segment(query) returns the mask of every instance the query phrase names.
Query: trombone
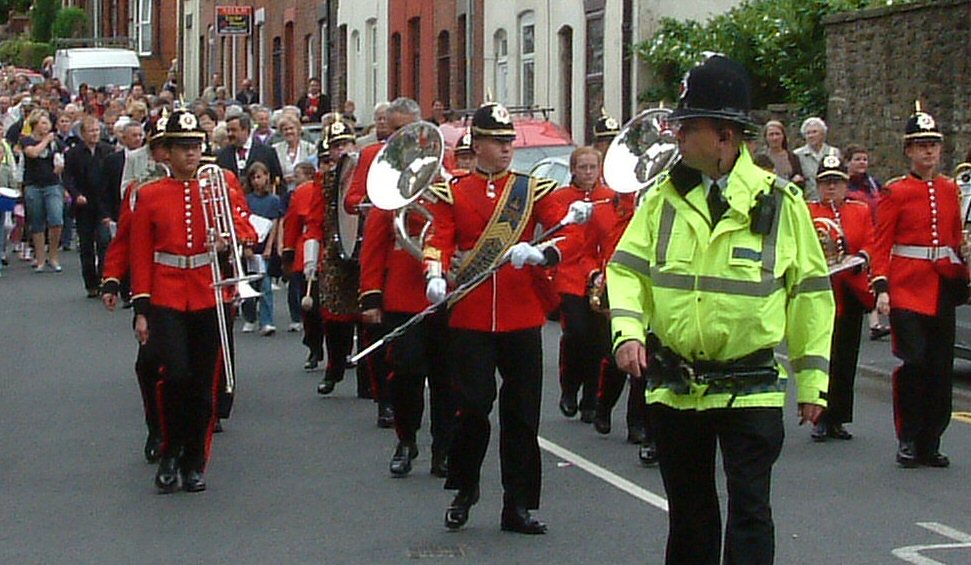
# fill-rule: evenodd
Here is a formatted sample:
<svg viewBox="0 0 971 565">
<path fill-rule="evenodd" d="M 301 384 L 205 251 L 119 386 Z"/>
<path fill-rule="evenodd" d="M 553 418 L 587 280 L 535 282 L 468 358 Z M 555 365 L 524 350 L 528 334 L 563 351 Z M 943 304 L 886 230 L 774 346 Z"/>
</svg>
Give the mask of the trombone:
<svg viewBox="0 0 971 565">
<path fill-rule="evenodd" d="M 233 220 L 234 216 L 229 188 L 223 171 L 217 164 L 208 164 L 199 168 L 197 173 L 203 210 L 204 225 L 207 235 L 216 305 L 217 321 L 226 380 L 225 391 L 231 394 L 235 387 L 235 376 L 232 356 L 229 345 L 229 331 L 223 296 L 224 287 L 234 286 L 235 297 L 240 300 L 257 297 L 261 294 L 252 287 L 249 282 L 263 278 L 260 274 L 246 275 L 242 265 L 242 254 Z M 224 280 L 217 246 L 221 240 L 228 245 L 230 277 Z"/>
</svg>

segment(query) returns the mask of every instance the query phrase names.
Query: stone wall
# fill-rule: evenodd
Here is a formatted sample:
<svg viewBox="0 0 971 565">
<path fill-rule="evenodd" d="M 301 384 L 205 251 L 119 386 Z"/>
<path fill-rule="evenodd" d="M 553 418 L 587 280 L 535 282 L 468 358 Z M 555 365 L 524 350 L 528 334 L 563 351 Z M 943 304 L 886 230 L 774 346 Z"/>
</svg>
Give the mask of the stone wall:
<svg viewBox="0 0 971 565">
<path fill-rule="evenodd" d="M 902 152 L 902 137 L 906 119 L 914 112 L 914 100 L 920 99 L 924 110 L 934 116 L 945 137 L 942 170 L 948 175 L 971 147 L 971 0 L 928 0 L 917 4 L 880 8 L 831 16 L 825 20 L 827 47 L 827 66 L 826 87 L 830 94 L 827 119 L 830 128 L 829 141 L 842 148 L 849 143 L 861 143 L 870 150 L 872 172 L 882 180 L 907 172 L 907 162 Z"/>
</svg>

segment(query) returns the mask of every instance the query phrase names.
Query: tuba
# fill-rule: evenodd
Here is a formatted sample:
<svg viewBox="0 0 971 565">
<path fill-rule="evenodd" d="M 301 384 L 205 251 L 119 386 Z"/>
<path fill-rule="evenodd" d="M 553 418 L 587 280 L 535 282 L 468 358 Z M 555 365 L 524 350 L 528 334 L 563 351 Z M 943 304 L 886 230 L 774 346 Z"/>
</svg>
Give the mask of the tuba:
<svg viewBox="0 0 971 565">
<path fill-rule="evenodd" d="M 618 135 L 613 139 L 604 156 L 603 167 L 603 176 L 608 187 L 619 193 L 645 193 L 662 174 L 676 164 L 680 158 L 680 152 L 674 132 L 667 118 L 673 110 L 662 107 L 646 109 L 626 123 Z"/>
<path fill-rule="evenodd" d="M 445 144 L 441 131 L 434 124 L 424 121 L 416 121 L 400 128 L 391 135 L 374 159 L 368 172 L 367 183 L 368 196 L 373 205 L 384 210 L 395 211 L 394 228 L 399 245 L 421 262 L 425 237 L 432 224 L 432 214 L 417 201 L 431 184 L 437 179 L 448 176 L 442 168 Z M 418 234 L 412 235 L 409 229 L 409 217 L 413 214 L 419 214 L 425 221 Z"/>
<path fill-rule="evenodd" d="M 226 379 L 226 393 L 232 393 L 235 386 L 235 377 L 232 356 L 229 344 L 229 331 L 223 297 L 223 288 L 233 287 L 235 298 L 240 299 L 254 298 L 261 294 L 248 283 L 264 278 L 261 274 L 245 275 L 242 258 L 242 249 L 237 239 L 230 189 L 222 168 L 214 164 L 208 164 L 199 168 L 196 175 L 198 179 L 203 210 L 204 225 L 208 239 L 213 285 L 216 301 L 217 321 Z M 217 248 L 218 241 L 225 241 L 228 247 L 230 278 L 224 278 Z"/>
</svg>

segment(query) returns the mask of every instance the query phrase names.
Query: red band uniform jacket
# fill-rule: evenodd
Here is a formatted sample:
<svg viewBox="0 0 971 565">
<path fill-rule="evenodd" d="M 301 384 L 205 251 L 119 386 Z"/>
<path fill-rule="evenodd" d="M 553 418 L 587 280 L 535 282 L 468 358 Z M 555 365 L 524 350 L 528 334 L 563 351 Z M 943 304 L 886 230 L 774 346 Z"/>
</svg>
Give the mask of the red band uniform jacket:
<svg viewBox="0 0 971 565">
<path fill-rule="evenodd" d="M 362 310 L 377 308 L 388 312 L 407 313 L 417 313 L 429 305 L 425 295 L 425 277 L 422 263 L 399 245 L 393 225 L 395 212 L 374 208 L 367 213 L 361 255 L 360 304 Z M 420 233 L 427 219 L 419 214 L 408 214 L 408 233 L 414 236 Z"/>
</svg>

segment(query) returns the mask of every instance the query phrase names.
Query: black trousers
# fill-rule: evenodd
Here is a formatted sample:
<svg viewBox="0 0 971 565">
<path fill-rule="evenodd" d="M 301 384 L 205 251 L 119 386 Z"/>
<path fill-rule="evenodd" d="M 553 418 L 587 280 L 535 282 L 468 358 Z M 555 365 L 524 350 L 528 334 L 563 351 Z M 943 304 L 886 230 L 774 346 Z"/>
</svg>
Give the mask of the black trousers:
<svg viewBox="0 0 971 565">
<path fill-rule="evenodd" d="M 158 358 L 153 347 L 155 342 L 151 339 L 145 344 L 139 345 L 135 365 L 135 372 L 142 400 L 146 426 L 150 435 L 161 437 L 162 432 L 161 428 L 159 404 L 159 391 L 158 386 L 160 379 L 160 368 Z"/>
<path fill-rule="evenodd" d="M 387 355 L 390 371 L 388 380 L 391 402 L 394 409 L 396 434 L 400 441 L 414 442 L 422 422 L 424 407 L 424 393 L 426 378 L 429 386 L 430 418 L 433 454 L 446 455 L 449 447 L 455 410 L 452 400 L 451 386 L 446 368 L 447 357 L 448 313 L 441 311 L 424 319 L 421 324 L 413 327 L 388 347 Z M 384 321 L 391 327 L 396 327 L 409 319 L 411 314 L 387 312 Z"/>
<path fill-rule="evenodd" d="M 950 422 L 952 406 L 953 354 L 955 334 L 955 307 L 942 301 L 935 316 L 928 316 L 901 309 L 892 309 L 890 316 L 894 355 L 903 362 L 893 373 L 893 391 L 894 413 L 897 436 L 900 441 L 915 442 L 919 455 L 932 454 L 938 451 L 941 437 Z"/>
<path fill-rule="evenodd" d="M 718 565 L 721 545 L 721 517 L 715 479 L 716 448 L 720 445 L 727 482 L 728 496 L 727 524 L 725 529 L 724 560 L 725 565 L 752 564 L 772 564 L 774 557 L 774 528 L 770 504 L 770 487 L 772 467 L 780 453 L 784 437 L 781 408 L 751 409 L 722 409 L 705 411 L 677 410 L 658 404 L 651 407 L 655 422 L 660 467 L 669 505 L 669 534 L 666 551 L 666 564 Z"/>
<path fill-rule="evenodd" d="M 450 331 L 448 352 L 450 375 L 453 383 L 457 408 L 455 426 L 449 456 L 449 472 L 445 488 L 467 490 L 478 486 L 482 464 L 488 447 L 491 430 L 489 415 L 497 396 L 496 369 L 503 379 L 499 390 L 500 460 L 505 506 L 539 507 L 541 484 L 540 451 L 537 438 L 542 390 L 542 348 L 540 327 L 513 332 L 495 333 L 454 329 Z"/>
<path fill-rule="evenodd" d="M 601 350 L 593 345 L 597 338 L 598 328 L 603 317 L 592 311 L 586 297 L 561 293 L 560 320 L 562 330 L 559 353 L 560 383 L 562 395 L 575 399 L 578 392 L 583 392 L 578 406 L 582 410 L 592 410 L 596 409 L 598 383 L 602 358 Z"/>
<path fill-rule="evenodd" d="M 609 417 L 621 394 L 628 379 L 627 375 L 618 368 L 612 354 L 609 318 L 601 315 L 597 321 L 594 346 L 602 352 L 597 398 L 597 410 L 598 414 Z M 653 441 L 653 429 L 649 420 L 645 394 L 646 379 L 630 378 L 630 389 L 628 395 L 626 421 L 629 430 L 642 428 L 648 441 Z"/>
<path fill-rule="evenodd" d="M 347 367 L 347 358 L 351 353 L 353 346 L 355 323 L 351 322 L 324 319 L 323 325 L 324 340 L 326 344 L 327 354 L 327 361 L 324 378 L 329 381 L 336 382 L 342 381 Z"/>
<path fill-rule="evenodd" d="M 156 345 L 158 358 L 163 368 L 160 382 L 163 439 L 162 454 L 167 457 L 181 457 L 182 468 L 204 470 L 213 420 L 212 390 L 220 347 L 215 308 L 193 312 L 185 312 L 155 307 L 150 314 L 149 330 Z"/>
<path fill-rule="evenodd" d="M 302 342 L 319 362 L 324 359 L 324 322 L 321 315 L 318 283 L 315 278 L 311 283 L 311 290 L 312 306 L 310 310 L 304 311 L 300 309 L 303 326 L 303 337 Z M 307 291 L 307 283 L 303 273 L 294 271 L 290 276 L 289 289 L 296 289 L 300 296 L 300 301 Z"/>
<path fill-rule="evenodd" d="M 843 305 L 843 313 L 835 318 L 831 347 L 829 369 L 828 407 L 823 416 L 823 422 L 828 425 L 834 425 L 853 422 L 854 387 L 861 340 L 861 331 L 865 308 L 853 296 L 848 296 Z"/>
<path fill-rule="evenodd" d="M 110 240 L 110 233 L 108 227 L 101 222 L 96 211 L 90 206 L 76 207 L 76 224 L 79 243 L 79 255 L 85 290 L 95 290 L 99 288 L 101 273 L 106 251 Z"/>
<path fill-rule="evenodd" d="M 389 375 L 390 369 L 385 355 L 373 354 L 362 360 L 370 383 L 371 392 L 374 400 L 382 405 L 391 403 L 391 393 L 389 385 Z M 388 323 L 380 324 L 362 324 L 363 331 L 359 331 L 359 337 L 363 337 L 363 342 L 365 347 L 377 341 L 393 329 Z M 361 392 L 361 383 L 359 382 L 358 391 Z"/>
</svg>

